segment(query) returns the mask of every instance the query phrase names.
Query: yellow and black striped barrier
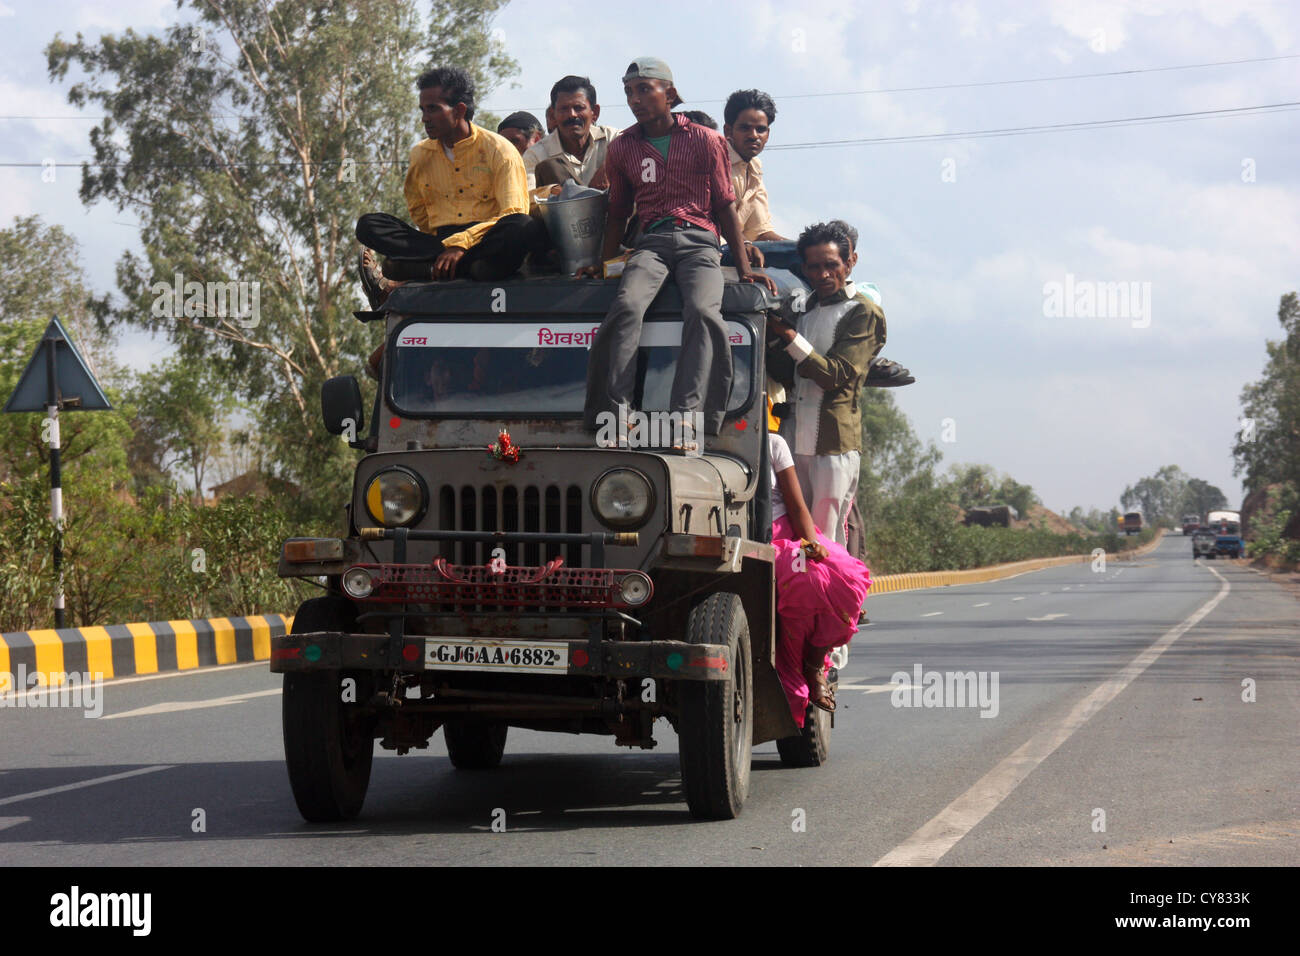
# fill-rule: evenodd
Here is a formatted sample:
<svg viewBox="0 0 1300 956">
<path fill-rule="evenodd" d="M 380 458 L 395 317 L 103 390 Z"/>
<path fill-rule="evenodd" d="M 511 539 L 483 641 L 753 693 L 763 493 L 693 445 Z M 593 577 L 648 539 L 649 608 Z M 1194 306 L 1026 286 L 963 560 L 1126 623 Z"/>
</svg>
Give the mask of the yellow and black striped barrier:
<svg viewBox="0 0 1300 956">
<path fill-rule="evenodd" d="M 271 637 L 286 634 L 293 617 L 272 614 L 255 616 L 171 621 L 0 633 L 0 682 L 12 683 L 14 674 L 23 673 L 30 682 L 34 674 L 40 686 L 58 685 L 65 674 L 101 675 L 105 679 L 269 659 Z M 0 686 L 0 692 L 22 691 L 26 687 Z"/>
<path fill-rule="evenodd" d="M 985 582 L 1045 568 L 1078 563 L 1089 563 L 1094 559 L 1090 553 L 1029 560 L 966 570 L 919 572 L 874 576 L 868 597 L 884 593 Z M 1148 543 L 1130 551 L 1106 554 L 1107 561 L 1132 559 L 1144 555 L 1157 547 L 1162 539 L 1159 534 Z"/>
</svg>

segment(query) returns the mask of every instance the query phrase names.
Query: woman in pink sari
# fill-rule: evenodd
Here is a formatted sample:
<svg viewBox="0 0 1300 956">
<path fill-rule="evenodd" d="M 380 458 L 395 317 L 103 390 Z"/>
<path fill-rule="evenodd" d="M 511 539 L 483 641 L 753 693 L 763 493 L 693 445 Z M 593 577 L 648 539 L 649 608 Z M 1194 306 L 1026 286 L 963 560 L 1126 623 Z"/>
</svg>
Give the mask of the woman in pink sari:
<svg viewBox="0 0 1300 956">
<path fill-rule="evenodd" d="M 780 421 L 772 415 L 769 398 L 769 451 L 772 473 L 772 505 L 779 632 L 776 666 L 796 724 L 802 728 L 808 703 L 830 712 L 835 709 L 835 697 L 825 678 L 830 649 L 848 643 L 856 632 L 859 612 L 871 583 L 869 568 L 816 529 L 804 500 L 786 441 L 775 433 Z"/>
</svg>

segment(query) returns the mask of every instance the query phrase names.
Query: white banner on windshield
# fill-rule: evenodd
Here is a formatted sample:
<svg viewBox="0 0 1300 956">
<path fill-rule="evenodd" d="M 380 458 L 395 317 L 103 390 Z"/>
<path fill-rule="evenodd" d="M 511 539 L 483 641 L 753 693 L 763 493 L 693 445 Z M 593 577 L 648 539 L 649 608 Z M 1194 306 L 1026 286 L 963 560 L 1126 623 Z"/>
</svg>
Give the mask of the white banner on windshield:
<svg viewBox="0 0 1300 956">
<path fill-rule="evenodd" d="M 468 324 L 412 323 L 400 332 L 397 343 L 399 347 L 453 348 L 460 347 L 526 348 L 577 347 L 590 348 L 600 322 L 552 322 L 543 324 L 535 323 L 492 323 Z M 681 321 L 643 322 L 640 347 L 680 347 L 683 325 Z M 750 330 L 742 323 L 729 321 L 728 336 L 733 347 L 753 344 Z"/>
</svg>

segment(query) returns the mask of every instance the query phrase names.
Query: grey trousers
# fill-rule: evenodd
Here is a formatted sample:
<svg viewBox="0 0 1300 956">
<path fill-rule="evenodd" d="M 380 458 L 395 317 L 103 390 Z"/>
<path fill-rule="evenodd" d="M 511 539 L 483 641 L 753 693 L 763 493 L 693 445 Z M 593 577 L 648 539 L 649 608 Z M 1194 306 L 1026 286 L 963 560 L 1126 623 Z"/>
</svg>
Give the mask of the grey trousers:
<svg viewBox="0 0 1300 956">
<path fill-rule="evenodd" d="M 670 399 L 670 412 L 702 412 L 706 434 L 716 434 L 720 430 L 731 386 L 732 364 L 727 329 L 721 310 L 723 287 L 718 238 L 706 229 L 674 229 L 644 234 L 627 262 L 614 303 L 593 340 L 589 356 L 585 420 L 588 430 L 598 429 L 597 414 L 608 411 L 616 414 L 620 404 L 632 408 L 636 382 L 637 353 L 643 317 L 671 272 L 683 299 L 683 334 Z"/>
</svg>

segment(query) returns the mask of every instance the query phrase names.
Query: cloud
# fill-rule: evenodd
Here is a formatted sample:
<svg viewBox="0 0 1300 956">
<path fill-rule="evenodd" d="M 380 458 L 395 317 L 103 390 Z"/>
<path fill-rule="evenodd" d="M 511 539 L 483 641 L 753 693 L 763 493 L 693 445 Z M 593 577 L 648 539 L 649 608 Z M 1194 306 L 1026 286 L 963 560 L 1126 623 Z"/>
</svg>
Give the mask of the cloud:
<svg viewBox="0 0 1300 956">
<path fill-rule="evenodd" d="M 68 104 L 62 93 L 46 84 L 22 84 L 0 78 L 0 116 L 36 116 L 45 118 L 30 120 L 1 120 L 8 149 L 4 150 L 5 157 L 11 161 L 39 161 L 54 151 L 61 162 L 74 158 L 66 153 L 69 148 L 75 148 L 80 152 L 86 150 L 88 132 L 94 121 L 78 118 L 78 110 Z"/>
</svg>

